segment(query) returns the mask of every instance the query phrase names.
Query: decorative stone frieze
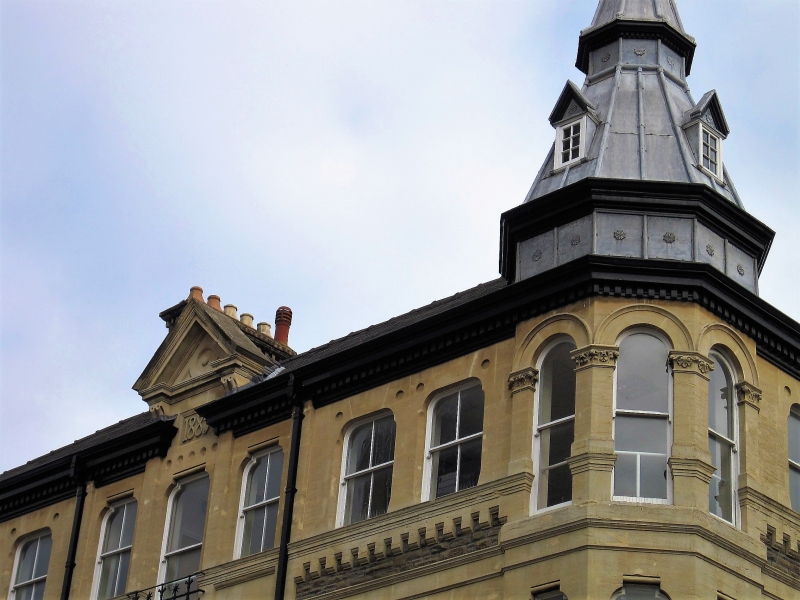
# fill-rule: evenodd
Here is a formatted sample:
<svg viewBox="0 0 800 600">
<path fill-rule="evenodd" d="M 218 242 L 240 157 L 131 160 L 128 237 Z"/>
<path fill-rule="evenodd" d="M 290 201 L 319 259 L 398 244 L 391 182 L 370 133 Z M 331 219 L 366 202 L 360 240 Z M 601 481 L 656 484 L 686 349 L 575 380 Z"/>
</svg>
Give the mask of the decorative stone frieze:
<svg viewBox="0 0 800 600">
<path fill-rule="evenodd" d="M 698 374 L 708 380 L 708 373 L 714 369 L 713 361 L 704 355 L 694 352 L 672 351 L 669 355 L 669 360 L 674 372 L 680 372 Z"/>
<path fill-rule="evenodd" d="M 336 552 L 330 562 L 328 555 L 317 558 L 318 569 L 312 569 L 311 561 L 303 563 L 303 574 L 294 578 L 296 586 L 296 597 L 300 600 L 311 597 L 337 598 L 353 595 L 355 585 L 365 592 L 373 587 L 373 582 L 380 587 L 391 585 L 394 579 L 398 581 L 417 576 L 417 572 L 436 569 L 437 563 L 448 562 L 448 567 L 452 568 L 452 561 L 459 558 L 469 561 L 469 555 L 498 546 L 500 530 L 506 521 L 506 517 L 500 517 L 498 505 L 488 508 L 489 521 L 480 521 L 480 512 L 471 513 L 471 523 L 463 523 L 461 517 L 452 518 L 452 527 L 445 531 L 445 522 L 435 523 L 433 530 L 423 526 L 409 532 L 401 533 L 398 540 L 388 536 L 379 543 L 373 542 L 367 543 L 365 548 L 353 547 L 349 553 Z"/>
<path fill-rule="evenodd" d="M 587 452 L 568 458 L 567 460 L 571 473 L 574 475 L 589 471 L 597 471 L 612 472 L 616 459 L 616 453 Z"/>
<path fill-rule="evenodd" d="M 208 431 L 209 427 L 204 418 L 194 413 L 184 415 L 182 426 L 181 442 L 185 443 L 202 436 Z"/>
<path fill-rule="evenodd" d="M 571 356 L 576 365 L 576 370 L 591 367 L 615 367 L 619 354 L 619 347 L 613 346 L 589 345 L 571 352 Z"/>
<path fill-rule="evenodd" d="M 508 388 L 511 392 L 512 396 L 517 393 L 528 390 L 534 392 L 539 378 L 539 374 L 538 370 L 532 367 L 526 367 L 526 368 L 513 372 L 509 375 L 508 382 Z"/>
<path fill-rule="evenodd" d="M 767 561 L 769 565 L 780 570 L 789 575 L 796 581 L 800 579 L 800 541 L 795 541 L 795 547 L 792 547 L 791 535 L 784 533 L 782 539 L 778 541 L 775 527 L 767 525 L 767 533 L 761 535 L 761 540 L 767 548 Z"/>
<path fill-rule="evenodd" d="M 695 458 L 680 458 L 672 456 L 668 461 L 668 464 L 672 473 L 673 477 L 687 477 L 699 479 L 706 485 L 710 483 L 713 473 L 717 470 L 714 466 L 702 460 Z"/>
<path fill-rule="evenodd" d="M 737 396 L 737 404 L 750 406 L 760 413 L 760 403 L 762 396 L 762 391 L 747 382 L 741 382 L 735 385 Z"/>
</svg>

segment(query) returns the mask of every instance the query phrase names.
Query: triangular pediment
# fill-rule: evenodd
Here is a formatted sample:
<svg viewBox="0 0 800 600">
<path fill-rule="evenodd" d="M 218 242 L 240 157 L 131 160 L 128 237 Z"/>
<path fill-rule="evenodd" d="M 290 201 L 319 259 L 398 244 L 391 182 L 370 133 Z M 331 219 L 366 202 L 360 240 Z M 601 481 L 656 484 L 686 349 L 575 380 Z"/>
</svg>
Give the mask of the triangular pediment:
<svg viewBox="0 0 800 600">
<path fill-rule="evenodd" d="M 715 90 L 711 90 L 705 94 L 695 106 L 684 114 L 684 126 L 697 120 L 701 121 L 713 128 L 726 138 L 730 131 L 718 96 Z"/>
<path fill-rule="evenodd" d="M 553 125 L 571 117 L 586 113 L 594 115 L 595 107 L 583 94 L 576 84 L 568 80 L 568 81 L 561 93 L 549 118 L 550 123 Z"/>
</svg>

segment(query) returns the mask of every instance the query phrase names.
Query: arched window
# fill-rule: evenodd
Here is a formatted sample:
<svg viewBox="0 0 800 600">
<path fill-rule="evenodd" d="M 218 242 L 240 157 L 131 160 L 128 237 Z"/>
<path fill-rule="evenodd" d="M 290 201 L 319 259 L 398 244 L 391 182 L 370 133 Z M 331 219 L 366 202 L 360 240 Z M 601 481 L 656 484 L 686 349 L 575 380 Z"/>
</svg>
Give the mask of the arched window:
<svg viewBox="0 0 800 600">
<path fill-rule="evenodd" d="M 209 478 L 206 473 L 179 481 L 170 498 L 170 510 L 167 521 L 167 532 L 164 548 L 159 582 L 169 582 L 183 579 L 197 572 L 200 568 L 205 522 L 207 512 L 209 485 Z M 185 593 L 185 590 L 179 589 L 178 593 Z"/>
<path fill-rule="evenodd" d="M 567 461 L 571 452 L 571 445 L 574 440 L 575 394 L 575 369 L 570 354 L 576 347 L 570 339 L 560 339 L 545 351 L 539 370 L 539 388 L 535 435 L 538 459 L 537 496 L 537 508 L 541 509 L 569 502 L 572 498 L 572 476 Z"/>
<path fill-rule="evenodd" d="M 711 353 L 710 358 L 714 361 L 715 367 L 709 374 L 708 395 L 709 447 L 713 465 L 716 469 L 710 482 L 709 499 L 710 512 L 732 523 L 736 521 L 736 491 L 737 473 L 736 456 L 738 441 L 738 432 L 736 416 L 736 406 L 732 371 L 725 359 L 718 353 Z"/>
<path fill-rule="evenodd" d="M 614 470 L 614 499 L 666 503 L 669 497 L 668 464 L 671 433 L 670 429 L 671 413 L 671 377 L 668 366 L 668 347 L 662 339 L 653 333 L 637 331 L 623 338 L 619 343 L 620 355 L 617 363 L 614 432 L 616 459 Z"/>
<path fill-rule="evenodd" d="M 480 384 L 470 384 L 462 389 L 447 393 L 434 401 L 427 459 L 430 460 L 430 498 L 438 498 L 477 485 L 480 473 L 481 465 L 484 401 L 484 394 Z"/>
<path fill-rule="evenodd" d="M 339 523 L 345 525 L 355 523 L 387 513 L 391 495 L 396 428 L 392 414 L 384 414 L 370 420 L 356 424 L 345 437 L 347 449 L 343 467 L 342 482 L 343 497 L 340 498 Z"/>
<path fill-rule="evenodd" d="M 800 404 L 794 404 L 791 409 L 788 421 L 789 464 L 790 494 L 792 507 L 795 511 L 800 512 Z"/>
<path fill-rule="evenodd" d="M 658 585 L 626 584 L 619 590 L 612 595 L 611 600 L 670 600 L 668 596 L 662 591 Z"/>
<path fill-rule="evenodd" d="M 130 562 L 138 504 L 133 498 L 112 506 L 104 520 L 101 536 L 101 544 L 98 561 L 98 569 L 96 576 L 98 580 L 96 596 L 99 600 L 105 600 L 121 595 L 125 592 Z"/>
<path fill-rule="evenodd" d="M 49 529 L 29 538 L 22 542 L 18 551 L 14 567 L 15 571 L 12 581 L 11 600 L 41 600 L 44 594 L 52 545 L 52 539 Z"/>
<path fill-rule="evenodd" d="M 275 543 L 281 482 L 283 467 L 283 450 L 277 447 L 255 455 L 244 471 L 244 487 L 240 512 L 240 535 L 239 556 L 246 556 L 273 548 Z"/>
</svg>

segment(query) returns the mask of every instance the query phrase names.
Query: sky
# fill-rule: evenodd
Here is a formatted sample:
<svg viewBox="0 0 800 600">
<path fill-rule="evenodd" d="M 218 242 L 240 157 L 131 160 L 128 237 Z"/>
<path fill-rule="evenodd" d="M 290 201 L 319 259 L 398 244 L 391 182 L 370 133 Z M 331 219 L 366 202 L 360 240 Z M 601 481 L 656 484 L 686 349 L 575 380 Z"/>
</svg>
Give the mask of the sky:
<svg viewBox="0 0 800 600">
<path fill-rule="evenodd" d="M 579 31 L 592 21 L 596 0 L 255 1 L 141 0 L 3 0 L 0 4 L 0 472 L 148 408 L 131 387 L 168 331 L 157 313 L 185 298 L 194 284 L 270 324 L 280 304 L 293 308 L 290 345 L 300 352 L 498 276 L 499 214 L 521 204 L 554 138 L 547 118 L 567 78 L 581 85 L 584 76 L 574 66 Z M 731 129 L 723 158 L 748 211 L 777 232 L 759 284 L 762 297 L 795 320 L 800 320 L 798 240 L 800 225 L 800 0 L 679 0 L 684 27 L 699 42 L 689 83 L 696 100 L 711 88 L 718 91 Z"/>
</svg>

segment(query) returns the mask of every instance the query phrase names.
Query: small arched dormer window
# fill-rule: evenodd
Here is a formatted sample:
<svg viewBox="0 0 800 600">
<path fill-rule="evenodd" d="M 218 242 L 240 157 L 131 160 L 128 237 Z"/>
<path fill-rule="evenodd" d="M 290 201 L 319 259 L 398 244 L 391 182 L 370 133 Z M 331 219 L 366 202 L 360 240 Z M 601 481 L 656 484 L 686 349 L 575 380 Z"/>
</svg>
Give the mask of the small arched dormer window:
<svg viewBox="0 0 800 600">
<path fill-rule="evenodd" d="M 459 389 L 446 392 L 433 400 L 430 411 L 430 425 L 426 456 L 426 472 L 429 478 L 429 498 L 434 499 L 476 486 L 479 478 L 481 466 L 484 402 L 484 394 L 480 382 L 469 382 Z M 422 498 L 427 499 L 424 490 Z"/>
<path fill-rule="evenodd" d="M 50 530 L 44 530 L 27 538 L 20 544 L 14 565 L 10 598 L 14 600 L 38 600 L 44 597 L 46 583 L 52 546 L 52 539 Z"/>
<path fill-rule="evenodd" d="M 657 503 L 668 503 L 669 497 L 668 462 L 671 444 L 672 380 L 668 366 L 669 347 L 664 339 L 653 331 L 635 330 L 620 340 L 616 376 L 614 435 L 616 458 L 614 470 L 614 498 L 620 500 Z"/>
<path fill-rule="evenodd" d="M 571 453 L 571 446 L 574 439 L 575 397 L 575 375 L 574 364 L 570 354 L 576 347 L 570 338 L 560 338 L 546 348 L 539 367 L 538 404 L 536 413 L 535 438 L 535 455 L 538 461 L 538 475 L 536 479 L 536 508 L 541 509 L 567 503 L 572 500 L 572 476 L 567 460 Z"/>
<path fill-rule="evenodd" d="M 279 447 L 273 447 L 253 455 L 244 472 L 242 494 L 239 520 L 238 551 L 237 558 L 265 551 L 274 547 L 277 527 L 281 482 L 283 470 L 283 450 Z"/>
<path fill-rule="evenodd" d="M 717 352 L 712 352 L 710 357 L 714 362 L 715 368 L 709 372 L 708 395 L 709 447 L 713 465 L 716 470 L 712 476 L 709 491 L 709 508 L 710 512 L 732 523 L 736 523 L 737 492 L 736 488 L 737 474 L 738 426 L 737 426 L 733 371 L 723 356 Z"/>
<path fill-rule="evenodd" d="M 391 497 L 396 430 L 394 418 L 391 413 L 382 413 L 374 417 L 357 422 L 345 435 L 346 453 L 343 464 L 338 525 L 352 524 L 387 513 Z"/>
<path fill-rule="evenodd" d="M 791 409 L 788 419 L 789 468 L 790 492 L 791 503 L 793 510 L 800 512 L 800 404 L 794 404 Z"/>
</svg>

